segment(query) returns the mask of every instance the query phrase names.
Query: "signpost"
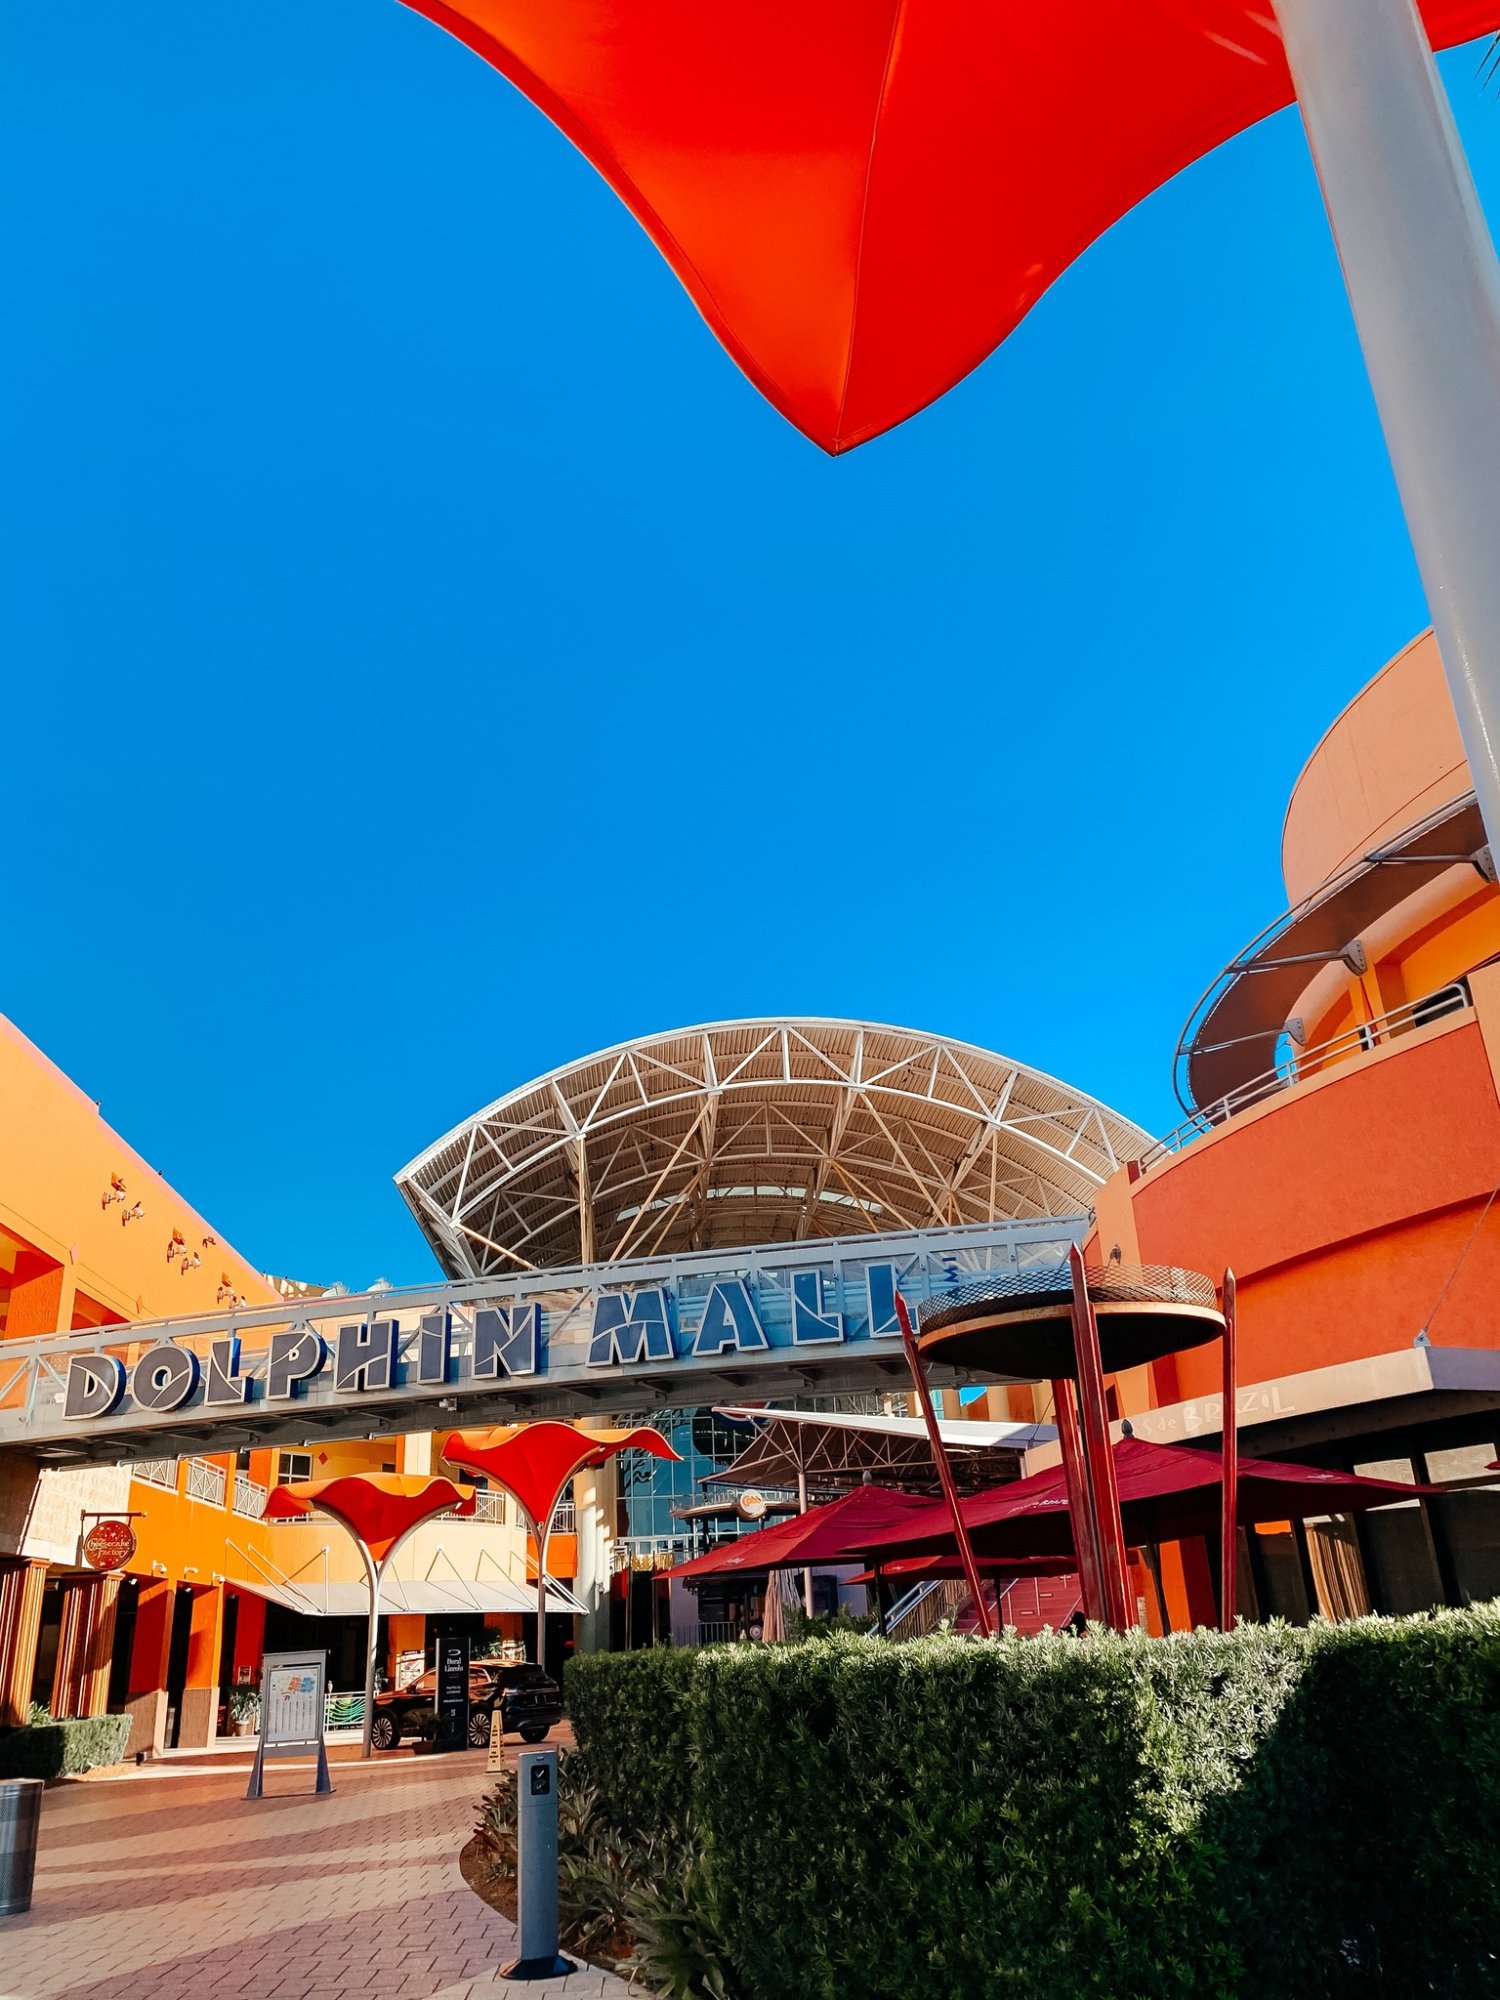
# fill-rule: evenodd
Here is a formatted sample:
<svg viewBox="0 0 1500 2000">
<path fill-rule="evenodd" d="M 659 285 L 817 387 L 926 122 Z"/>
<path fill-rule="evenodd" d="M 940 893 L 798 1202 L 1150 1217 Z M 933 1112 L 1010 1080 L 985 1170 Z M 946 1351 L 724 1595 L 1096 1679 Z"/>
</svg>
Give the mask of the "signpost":
<svg viewBox="0 0 1500 2000">
<path fill-rule="evenodd" d="M 437 1640 L 436 1701 L 438 1722 L 436 1748 L 444 1751 L 467 1747 L 469 1711 L 469 1641 L 467 1637 L 444 1637 Z"/>
<path fill-rule="evenodd" d="M 317 1761 L 316 1795 L 332 1794 L 323 1728 L 327 1650 L 303 1650 L 264 1655 L 261 1688 L 260 1731 L 246 1799 L 263 1798 L 264 1765 L 268 1757 L 306 1756 L 315 1752 Z"/>
</svg>

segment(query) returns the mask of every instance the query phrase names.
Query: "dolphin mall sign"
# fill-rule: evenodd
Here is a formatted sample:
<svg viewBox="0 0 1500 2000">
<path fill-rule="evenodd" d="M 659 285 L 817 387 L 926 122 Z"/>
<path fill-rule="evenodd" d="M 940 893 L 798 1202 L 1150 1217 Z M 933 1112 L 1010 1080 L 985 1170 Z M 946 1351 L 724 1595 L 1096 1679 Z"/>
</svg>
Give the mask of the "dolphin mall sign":
<svg viewBox="0 0 1500 2000">
<path fill-rule="evenodd" d="M 979 1275 L 1059 1262 L 1086 1223 L 1078 1216 L 1023 1223 L 1006 1222 L 729 1250 L 373 1293 L 304 1299 L 211 1317 L 144 1322 L 8 1343 L 0 1351 L 0 1447 L 22 1447 L 51 1462 L 112 1461 L 433 1427 L 445 1421 L 510 1421 L 520 1417 L 604 1415 L 663 1406 L 901 1387 L 907 1378 L 893 1305 L 897 1285 L 913 1308 Z"/>
</svg>

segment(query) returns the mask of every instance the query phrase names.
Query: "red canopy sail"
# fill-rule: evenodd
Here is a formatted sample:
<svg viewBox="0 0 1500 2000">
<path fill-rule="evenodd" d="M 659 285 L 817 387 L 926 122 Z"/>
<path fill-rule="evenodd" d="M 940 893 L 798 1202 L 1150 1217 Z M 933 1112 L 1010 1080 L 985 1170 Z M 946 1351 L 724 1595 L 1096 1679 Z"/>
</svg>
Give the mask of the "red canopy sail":
<svg viewBox="0 0 1500 2000">
<path fill-rule="evenodd" d="M 539 0 L 405 0 L 470 45 L 517 85 L 591 160 L 651 235 L 725 347 L 755 385 L 798 427 L 831 453 L 858 445 L 924 407 L 982 361 L 1088 244 L 1155 188 L 1215 145 L 1293 100 L 1290 78 L 1268 0 L 1030 0 Z M 1421 11 L 1434 47 L 1446 47 L 1500 25 L 1498 0 L 1423 0 Z"/>
</svg>

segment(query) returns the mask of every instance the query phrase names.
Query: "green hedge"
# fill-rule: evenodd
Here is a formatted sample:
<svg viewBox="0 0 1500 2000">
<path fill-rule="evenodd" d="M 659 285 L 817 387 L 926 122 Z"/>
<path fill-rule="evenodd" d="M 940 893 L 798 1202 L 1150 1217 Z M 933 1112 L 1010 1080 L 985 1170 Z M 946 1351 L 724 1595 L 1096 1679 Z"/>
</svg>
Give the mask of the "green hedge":
<svg viewBox="0 0 1500 2000">
<path fill-rule="evenodd" d="M 713 1886 L 722 1952 L 742 2000 L 987 2000 L 1036 1994 L 1145 2000 L 1341 2000 L 1500 1995 L 1500 1608 L 1423 1618 L 1149 1638 L 936 1639 L 896 1647 L 873 1639 L 580 1659 L 569 1669 L 575 1730 L 608 1811 L 628 1831 L 668 1830 L 696 1843 Z"/>
<path fill-rule="evenodd" d="M 122 1715 L 107 1715 L 88 1719 L 56 1721 L 0 1732 L 0 1779 L 28 1777 L 50 1780 L 122 1762 L 130 1730 L 130 1717 Z"/>
</svg>

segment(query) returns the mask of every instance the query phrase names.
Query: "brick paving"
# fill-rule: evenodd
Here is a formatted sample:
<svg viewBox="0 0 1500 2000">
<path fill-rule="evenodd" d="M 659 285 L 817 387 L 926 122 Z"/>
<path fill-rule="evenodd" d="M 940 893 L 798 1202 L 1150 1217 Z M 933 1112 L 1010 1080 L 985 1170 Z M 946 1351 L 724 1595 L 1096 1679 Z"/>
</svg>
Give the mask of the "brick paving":
<svg viewBox="0 0 1500 2000">
<path fill-rule="evenodd" d="M 34 1901 L 28 1916 L 0 1920 L 0 2000 L 200 2000 L 200 1996 L 264 1996 L 266 2000 L 514 2000 L 560 1993 L 568 2000 L 624 2000 L 626 1984 L 587 1966 L 564 1981 L 511 1985 L 499 1973 L 517 1954 L 513 1926 L 471 1892 L 460 1876 L 457 1857 L 475 1822 L 485 1780 L 484 1753 L 431 1757 L 394 1754 L 365 1763 L 336 1759 L 331 1798 L 311 1795 L 312 1768 L 277 1762 L 268 1769 L 266 1800 L 246 1801 L 247 1758 L 207 1757 L 126 1777 L 70 1784 L 49 1791 L 44 1802 Z"/>
</svg>

